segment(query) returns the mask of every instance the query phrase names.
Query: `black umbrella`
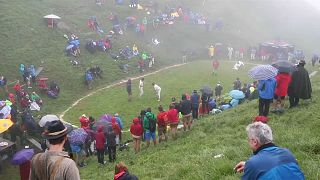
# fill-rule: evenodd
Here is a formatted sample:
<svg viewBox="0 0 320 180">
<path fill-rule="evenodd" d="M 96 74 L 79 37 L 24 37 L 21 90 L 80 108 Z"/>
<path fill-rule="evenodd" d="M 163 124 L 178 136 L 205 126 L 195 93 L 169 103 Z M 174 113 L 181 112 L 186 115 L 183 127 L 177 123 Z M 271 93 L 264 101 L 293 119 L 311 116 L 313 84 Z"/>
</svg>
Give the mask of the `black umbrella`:
<svg viewBox="0 0 320 180">
<path fill-rule="evenodd" d="M 290 73 L 296 70 L 296 68 L 295 64 L 292 63 L 292 62 L 285 60 L 281 60 L 277 61 L 273 63 L 272 64 L 273 67 L 277 68 L 279 72 Z"/>
<path fill-rule="evenodd" d="M 202 88 L 200 90 L 202 93 L 210 95 L 211 94 L 213 94 L 213 91 L 211 87 L 207 85 L 206 85 L 202 86 Z"/>
</svg>

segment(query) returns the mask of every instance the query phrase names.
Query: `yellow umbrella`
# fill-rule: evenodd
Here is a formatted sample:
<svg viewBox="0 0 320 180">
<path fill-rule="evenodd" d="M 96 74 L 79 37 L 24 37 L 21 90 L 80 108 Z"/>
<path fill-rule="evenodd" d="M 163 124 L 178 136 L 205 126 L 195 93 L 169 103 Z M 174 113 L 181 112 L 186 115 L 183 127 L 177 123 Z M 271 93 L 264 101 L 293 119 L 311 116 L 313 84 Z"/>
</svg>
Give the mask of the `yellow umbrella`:
<svg viewBox="0 0 320 180">
<path fill-rule="evenodd" d="M 9 119 L 0 119 L 0 133 L 2 133 L 9 129 L 13 124 L 11 120 Z"/>
</svg>

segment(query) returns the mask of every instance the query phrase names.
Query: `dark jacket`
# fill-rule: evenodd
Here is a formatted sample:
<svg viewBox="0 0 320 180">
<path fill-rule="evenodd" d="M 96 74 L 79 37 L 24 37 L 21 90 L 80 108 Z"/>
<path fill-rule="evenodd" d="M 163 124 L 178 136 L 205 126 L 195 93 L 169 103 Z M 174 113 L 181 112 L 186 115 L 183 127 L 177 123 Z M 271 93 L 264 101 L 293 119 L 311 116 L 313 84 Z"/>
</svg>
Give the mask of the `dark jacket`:
<svg viewBox="0 0 320 180">
<path fill-rule="evenodd" d="M 289 84 L 288 91 L 288 96 L 291 96 L 303 99 L 310 99 L 311 97 L 312 89 L 310 80 L 308 72 L 303 66 L 298 66 L 298 71 L 293 72 L 292 77 L 291 83 Z"/>
<path fill-rule="evenodd" d="M 182 114 L 183 115 L 187 115 L 191 113 L 191 101 L 189 100 L 183 100 L 180 105 L 181 106 L 180 111 Z"/>
<path fill-rule="evenodd" d="M 125 171 L 123 171 L 119 173 L 114 176 L 114 180 L 138 180 L 138 178 L 134 175 L 133 174 L 129 174 L 129 172 Z"/>
</svg>

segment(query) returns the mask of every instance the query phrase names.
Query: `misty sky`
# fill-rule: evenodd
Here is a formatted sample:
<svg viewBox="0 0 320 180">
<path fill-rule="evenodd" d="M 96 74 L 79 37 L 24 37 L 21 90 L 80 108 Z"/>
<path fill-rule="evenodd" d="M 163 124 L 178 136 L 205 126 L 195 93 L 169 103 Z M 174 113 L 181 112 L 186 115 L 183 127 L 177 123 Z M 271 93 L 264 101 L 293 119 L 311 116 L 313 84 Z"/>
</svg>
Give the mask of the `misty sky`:
<svg viewBox="0 0 320 180">
<path fill-rule="evenodd" d="M 318 10 L 320 11 L 320 0 L 303 0 L 309 3 Z"/>
</svg>

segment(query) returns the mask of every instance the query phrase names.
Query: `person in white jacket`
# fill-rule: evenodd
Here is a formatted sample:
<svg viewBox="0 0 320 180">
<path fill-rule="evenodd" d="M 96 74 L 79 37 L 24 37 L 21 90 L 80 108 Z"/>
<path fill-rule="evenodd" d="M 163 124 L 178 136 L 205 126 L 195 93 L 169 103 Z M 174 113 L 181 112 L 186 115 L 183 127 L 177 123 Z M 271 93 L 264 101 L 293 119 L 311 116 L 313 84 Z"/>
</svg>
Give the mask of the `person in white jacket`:
<svg viewBox="0 0 320 180">
<path fill-rule="evenodd" d="M 141 97 L 144 93 L 143 86 L 144 88 L 144 78 L 141 78 L 139 82 L 139 92 L 140 92 L 139 96 Z"/>
<path fill-rule="evenodd" d="M 152 83 L 152 84 L 154 88 L 155 94 L 156 92 L 157 100 L 160 101 L 161 87 L 154 83 Z"/>
</svg>

